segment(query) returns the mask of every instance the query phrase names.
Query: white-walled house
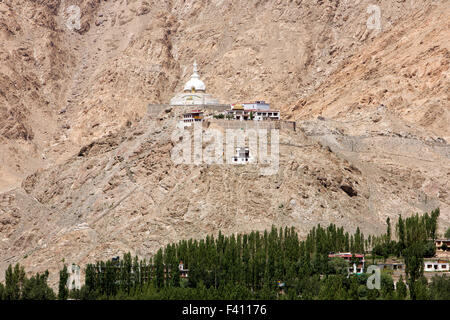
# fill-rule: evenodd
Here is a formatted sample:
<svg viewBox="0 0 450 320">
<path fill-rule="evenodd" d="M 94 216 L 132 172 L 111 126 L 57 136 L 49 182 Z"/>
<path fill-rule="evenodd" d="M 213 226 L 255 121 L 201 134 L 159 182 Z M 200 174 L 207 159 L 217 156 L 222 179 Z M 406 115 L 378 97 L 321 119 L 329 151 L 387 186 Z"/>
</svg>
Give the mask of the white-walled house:
<svg viewBox="0 0 450 320">
<path fill-rule="evenodd" d="M 199 110 L 193 110 L 193 111 L 186 113 L 183 114 L 183 118 L 182 121 L 185 127 L 190 126 L 195 122 L 203 122 L 204 118 L 204 114 L 203 111 Z"/>
<path fill-rule="evenodd" d="M 253 111 L 253 120 L 257 121 L 270 120 L 280 120 L 280 111 L 276 110 L 257 110 Z"/>
<path fill-rule="evenodd" d="M 436 261 L 425 261 L 424 264 L 424 271 L 427 272 L 434 272 L 438 271 L 449 272 L 450 270 L 450 263 L 447 261 L 443 261 L 440 260 Z"/>
<path fill-rule="evenodd" d="M 242 103 L 242 105 L 244 108 L 244 110 L 270 110 L 270 104 L 269 104 L 264 101 L 256 101 L 254 102 Z"/>
<path fill-rule="evenodd" d="M 244 104 L 235 104 L 231 106 L 231 109 L 226 111 L 225 114 L 226 118 L 231 119 L 243 121 L 251 120 L 255 121 L 276 120 L 280 120 L 280 111 L 276 110 L 271 110 L 269 105 L 265 104 L 270 108 L 257 108 L 249 109 L 251 108 L 246 108 Z"/>
</svg>

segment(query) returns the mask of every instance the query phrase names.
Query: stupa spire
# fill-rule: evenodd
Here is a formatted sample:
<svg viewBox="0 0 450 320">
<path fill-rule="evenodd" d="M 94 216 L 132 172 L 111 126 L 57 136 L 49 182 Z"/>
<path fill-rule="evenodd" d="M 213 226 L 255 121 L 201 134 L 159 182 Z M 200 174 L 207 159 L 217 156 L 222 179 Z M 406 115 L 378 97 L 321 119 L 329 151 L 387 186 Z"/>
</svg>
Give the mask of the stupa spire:
<svg viewBox="0 0 450 320">
<path fill-rule="evenodd" d="M 198 66 L 196 60 L 194 60 L 193 69 L 194 73 L 198 73 Z"/>
<path fill-rule="evenodd" d="M 196 60 L 194 60 L 193 69 L 193 75 L 192 73 L 191 78 L 199 79 L 200 77 L 198 73 L 198 66 L 196 62 Z"/>
</svg>

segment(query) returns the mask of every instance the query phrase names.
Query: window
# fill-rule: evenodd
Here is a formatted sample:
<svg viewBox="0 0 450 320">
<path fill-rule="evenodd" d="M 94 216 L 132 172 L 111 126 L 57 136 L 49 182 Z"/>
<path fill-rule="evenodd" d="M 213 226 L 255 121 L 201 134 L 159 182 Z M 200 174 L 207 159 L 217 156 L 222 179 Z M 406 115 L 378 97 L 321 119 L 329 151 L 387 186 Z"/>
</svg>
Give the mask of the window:
<svg viewBox="0 0 450 320">
<path fill-rule="evenodd" d="M 432 265 L 427 265 L 427 268 L 432 268 Z"/>
</svg>

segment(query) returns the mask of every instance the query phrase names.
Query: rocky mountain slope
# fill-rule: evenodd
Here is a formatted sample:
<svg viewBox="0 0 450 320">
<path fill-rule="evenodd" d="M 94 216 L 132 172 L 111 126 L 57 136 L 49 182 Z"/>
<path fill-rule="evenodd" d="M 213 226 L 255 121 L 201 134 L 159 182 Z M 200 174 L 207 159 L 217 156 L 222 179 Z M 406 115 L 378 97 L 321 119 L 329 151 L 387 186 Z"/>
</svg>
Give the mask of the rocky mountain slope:
<svg viewBox="0 0 450 320">
<path fill-rule="evenodd" d="M 381 11 L 381 30 L 367 28 L 369 1 L 156 1 L 116 1 L 2 0 L 0 4 L 0 54 L 0 259 L 0 278 L 9 263 L 21 262 L 32 272 L 50 269 L 54 285 L 62 262 L 83 264 L 131 251 L 145 258 L 167 242 L 214 233 L 243 232 L 278 225 L 294 225 L 304 235 L 313 225 L 333 222 L 351 231 L 359 225 L 366 234 L 383 232 L 385 219 L 441 208 L 440 232 L 450 224 L 448 123 L 448 31 L 449 1 L 377 1 Z M 194 58 L 210 93 L 224 101 L 264 99 L 282 110 L 282 115 L 297 121 L 297 131 L 280 130 L 280 168 L 276 175 L 262 176 L 256 166 L 175 165 L 169 156 L 174 144 L 171 137 L 181 110 L 164 110 L 158 115 L 146 115 L 146 104 L 167 102 L 189 77 Z M 81 8 L 80 29 L 71 31 L 66 24 L 71 18 L 66 8 L 75 3 Z"/>
<path fill-rule="evenodd" d="M 450 25 L 448 18 L 450 14 L 450 3 L 446 2 L 439 6 L 431 6 L 424 10 L 415 12 L 393 26 L 390 32 L 383 33 L 370 44 L 358 51 L 342 64 L 337 69 L 331 76 L 326 79 L 314 93 L 302 99 L 289 109 L 293 119 L 307 119 L 319 115 L 337 119 L 347 117 L 349 113 L 363 113 L 366 107 L 384 105 L 391 111 L 412 125 L 424 128 L 448 141 L 450 137 Z"/>
<path fill-rule="evenodd" d="M 447 1 L 377 1 L 380 11 L 380 30 L 367 28 L 375 13 L 367 10 L 373 3 L 367 0 L 349 1 L 322 0 L 282 1 L 209 1 L 89 0 L 44 0 L 40 1 L 20 0 L 5 0 L 0 3 L 0 32 L 2 65 L 0 71 L 1 104 L 0 131 L 1 146 L 0 191 L 19 186 L 22 179 L 38 168 L 60 163 L 69 157 L 85 144 L 110 132 L 114 132 L 129 120 L 137 120 L 143 116 L 148 102 L 165 103 L 179 90 L 190 75 L 192 62 L 196 58 L 209 91 L 223 102 L 260 99 L 270 101 L 275 108 L 287 108 L 313 90 L 350 55 L 370 42 L 381 32 L 388 32 L 399 19 L 428 7 L 443 6 Z M 80 8 L 78 30 L 76 12 L 69 10 L 74 4 Z"/>
<path fill-rule="evenodd" d="M 382 110 L 373 110 L 372 115 L 356 120 L 371 131 L 372 135 L 356 136 L 353 124 L 324 120 L 300 122 L 298 131 L 282 130 L 280 134 L 280 167 L 276 175 L 262 176 L 257 165 L 175 165 L 169 155 L 175 143 L 171 139 L 180 110 L 168 110 L 157 117 L 147 117 L 140 122 L 90 144 L 63 164 L 39 171 L 24 180 L 22 187 L 3 194 L 0 199 L 2 214 L 2 270 L 12 261 L 19 261 L 32 271 L 48 268 L 52 271 L 54 284 L 62 260 L 83 264 L 100 258 L 105 259 L 130 250 L 143 257 L 149 256 L 161 246 L 170 242 L 189 237 L 201 238 L 208 234 L 240 232 L 270 228 L 271 224 L 295 226 L 303 234 L 318 223 L 325 225 L 331 222 L 352 231 L 359 225 L 365 234 L 377 234 L 383 231 L 386 217 L 395 219 L 398 214 L 408 215 L 417 211 L 429 211 L 439 206 L 442 210 L 441 229 L 450 223 L 449 208 L 448 179 L 443 180 L 442 175 L 449 177 L 448 156 L 440 147 L 421 140 L 419 132 L 400 125 L 401 121 Z M 384 128 L 393 128 L 392 123 L 397 127 L 389 135 Z M 375 116 L 381 118 L 377 123 L 372 122 Z"/>
</svg>

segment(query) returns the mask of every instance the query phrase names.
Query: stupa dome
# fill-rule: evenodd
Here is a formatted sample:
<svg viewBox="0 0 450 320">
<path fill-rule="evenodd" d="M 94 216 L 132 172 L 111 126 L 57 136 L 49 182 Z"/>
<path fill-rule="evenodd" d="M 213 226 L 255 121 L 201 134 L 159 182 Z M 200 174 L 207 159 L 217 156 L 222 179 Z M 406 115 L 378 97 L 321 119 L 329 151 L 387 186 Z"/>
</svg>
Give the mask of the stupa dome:
<svg viewBox="0 0 450 320">
<path fill-rule="evenodd" d="M 211 96 L 211 95 L 206 93 L 206 86 L 204 82 L 200 78 L 198 71 L 197 64 L 198 63 L 194 62 L 193 69 L 193 73 L 189 79 L 184 86 L 183 92 L 176 95 L 170 100 L 170 104 L 175 106 L 178 105 L 215 105 L 219 104 L 219 101 Z"/>
<path fill-rule="evenodd" d="M 185 84 L 184 89 L 185 92 L 190 91 L 188 92 L 197 91 L 206 91 L 206 87 L 204 83 L 200 78 L 198 71 L 197 64 L 198 63 L 194 62 L 193 69 L 194 71 L 189 81 Z"/>
</svg>

